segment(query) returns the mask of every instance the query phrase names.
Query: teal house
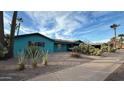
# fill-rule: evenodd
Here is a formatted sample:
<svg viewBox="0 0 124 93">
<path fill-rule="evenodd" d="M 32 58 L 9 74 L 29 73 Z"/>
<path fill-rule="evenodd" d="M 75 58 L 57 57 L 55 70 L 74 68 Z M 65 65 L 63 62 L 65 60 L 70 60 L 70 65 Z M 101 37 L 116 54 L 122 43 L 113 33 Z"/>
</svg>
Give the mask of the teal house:
<svg viewBox="0 0 124 93">
<path fill-rule="evenodd" d="M 16 36 L 15 35 L 14 50 L 14 55 L 16 55 L 22 51 L 25 51 L 23 50 L 27 48 L 26 47 L 32 44 L 36 44 L 35 45 L 40 47 L 45 50 L 46 50 L 50 53 L 57 52 L 65 52 L 70 51 L 70 49 L 71 47 L 79 45 L 79 44 L 83 42 L 79 40 L 77 41 L 62 40 L 60 39 L 52 39 L 45 36 L 41 34 L 37 33 L 33 33 L 31 34 L 27 34 Z"/>
</svg>

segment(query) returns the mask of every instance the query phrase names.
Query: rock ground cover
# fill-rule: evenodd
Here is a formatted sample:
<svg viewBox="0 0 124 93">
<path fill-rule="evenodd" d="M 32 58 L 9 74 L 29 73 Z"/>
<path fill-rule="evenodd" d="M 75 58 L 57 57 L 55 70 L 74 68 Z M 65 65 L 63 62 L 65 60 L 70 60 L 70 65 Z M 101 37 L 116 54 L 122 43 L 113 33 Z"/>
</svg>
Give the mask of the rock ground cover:
<svg viewBox="0 0 124 93">
<path fill-rule="evenodd" d="M 85 56 L 81 58 L 72 58 L 70 57 L 70 53 L 52 53 L 54 54 L 49 54 L 48 61 L 48 66 L 45 66 L 41 65 L 41 63 L 38 64 L 38 68 L 34 69 L 32 69 L 31 64 L 32 63 L 29 63 L 25 66 L 28 68 L 22 71 L 18 71 L 16 70 L 17 60 L 13 59 L 10 59 L 5 61 L 1 61 L 0 64 L 0 78 L 1 82 L 3 80 L 7 81 L 8 80 L 27 80 L 34 77 L 38 75 L 41 75 L 54 72 L 64 69 L 78 65 L 88 62 L 91 62 L 89 61 L 93 60 L 93 58 L 87 57 Z"/>
</svg>

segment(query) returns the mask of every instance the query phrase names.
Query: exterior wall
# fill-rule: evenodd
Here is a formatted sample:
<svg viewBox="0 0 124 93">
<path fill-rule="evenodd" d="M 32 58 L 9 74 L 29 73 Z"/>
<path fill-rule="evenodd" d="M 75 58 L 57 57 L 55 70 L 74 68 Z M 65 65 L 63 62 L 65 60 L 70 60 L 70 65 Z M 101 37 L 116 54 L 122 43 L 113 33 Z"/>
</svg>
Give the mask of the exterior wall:
<svg viewBox="0 0 124 93">
<path fill-rule="evenodd" d="M 57 52 L 66 52 L 67 50 L 67 44 L 61 44 L 61 47 L 58 47 L 58 44 L 55 44 L 54 47 L 54 51 Z"/>
<path fill-rule="evenodd" d="M 25 49 L 28 45 L 28 43 L 29 41 L 34 42 L 44 42 L 45 44 L 43 48 L 43 49 L 48 50 L 49 53 L 54 52 L 54 41 L 51 40 L 41 36 L 37 35 L 31 35 L 33 36 L 28 36 L 17 38 L 15 39 L 14 48 L 14 56 Z M 42 47 L 41 46 L 41 48 L 42 48 Z"/>
</svg>

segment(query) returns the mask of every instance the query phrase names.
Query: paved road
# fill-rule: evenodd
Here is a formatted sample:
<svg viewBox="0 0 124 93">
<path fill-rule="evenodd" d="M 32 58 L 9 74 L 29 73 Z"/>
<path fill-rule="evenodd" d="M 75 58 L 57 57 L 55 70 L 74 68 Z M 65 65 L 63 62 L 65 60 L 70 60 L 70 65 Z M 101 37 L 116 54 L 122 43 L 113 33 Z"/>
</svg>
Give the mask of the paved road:
<svg viewBox="0 0 124 93">
<path fill-rule="evenodd" d="M 66 69 L 56 72 L 44 75 L 38 76 L 32 79 L 29 80 L 35 81 L 33 80 L 37 81 L 41 80 L 42 81 L 59 81 L 57 80 L 62 81 L 101 81 L 105 80 L 106 77 L 116 69 L 123 63 L 124 63 L 123 59 L 124 55 L 124 50 L 119 50 L 117 53 L 107 54 L 104 56 L 106 57 L 102 57 L 98 59 L 92 61 L 88 63 L 83 63 L 85 64 L 80 65 L 70 68 Z"/>
</svg>

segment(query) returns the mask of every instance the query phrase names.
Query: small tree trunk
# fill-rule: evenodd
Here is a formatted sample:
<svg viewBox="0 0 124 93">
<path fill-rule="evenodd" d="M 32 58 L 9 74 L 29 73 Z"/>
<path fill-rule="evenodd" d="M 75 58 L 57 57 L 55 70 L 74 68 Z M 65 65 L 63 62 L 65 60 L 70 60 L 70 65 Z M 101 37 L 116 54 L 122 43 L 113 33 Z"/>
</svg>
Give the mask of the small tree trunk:
<svg viewBox="0 0 124 93">
<path fill-rule="evenodd" d="M 121 42 L 120 48 L 122 49 L 123 42 L 122 35 L 120 38 L 120 44 Z"/>
<path fill-rule="evenodd" d="M 17 37 L 19 35 L 20 25 L 20 23 L 19 23 L 17 31 Z"/>
<path fill-rule="evenodd" d="M 4 45 L 5 45 L 4 36 L 4 22 L 3 15 L 3 11 L 0 11 L 0 42 Z"/>
<path fill-rule="evenodd" d="M 115 41 L 114 39 L 115 44 L 114 45 L 116 49 L 116 28 L 114 29 L 115 37 Z"/>
<path fill-rule="evenodd" d="M 10 43 L 8 51 L 8 55 L 9 57 L 13 57 L 13 53 L 14 41 L 15 32 L 16 26 L 17 12 L 18 11 L 14 11 L 12 20 L 11 25 L 12 23 L 11 27 L 10 38 Z"/>
</svg>

